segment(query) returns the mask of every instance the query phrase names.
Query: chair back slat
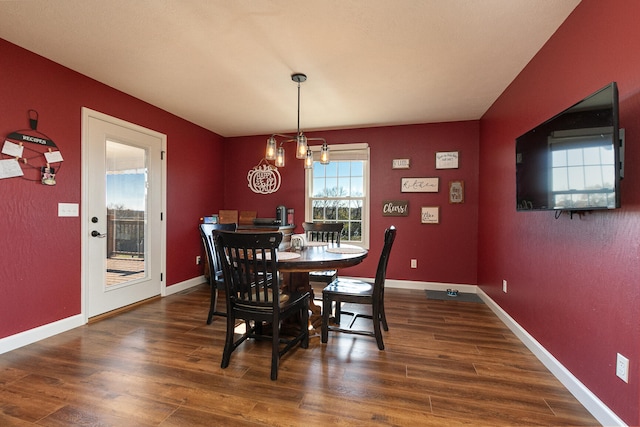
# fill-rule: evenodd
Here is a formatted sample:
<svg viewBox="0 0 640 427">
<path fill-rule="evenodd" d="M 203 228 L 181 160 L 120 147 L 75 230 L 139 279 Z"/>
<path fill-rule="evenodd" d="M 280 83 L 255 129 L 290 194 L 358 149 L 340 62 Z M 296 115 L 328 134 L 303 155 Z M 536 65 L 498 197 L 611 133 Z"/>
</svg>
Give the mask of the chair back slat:
<svg viewBox="0 0 640 427">
<path fill-rule="evenodd" d="M 309 241 L 315 241 L 335 243 L 339 244 L 344 224 L 339 222 L 304 222 L 302 225 L 305 232 L 306 236 Z"/>
<path fill-rule="evenodd" d="M 396 228 L 393 226 L 385 230 L 383 251 L 382 250 L 378 265 L 374 284 L 373 295 L 373 299 L 382 299 L 384 294 L 384 286 L 386 278 L 386 272 L 391 251 L 396 235 Z"/>
<path fill-rule="evenodd" d="M 215 234 L 215 243 L 221 259 L 226 290 L 231 303 L 236 305 L 251 306 L 255 308 L 277 308 L 279 303 L 279 275 L 277 267 L 278 248 L 284 236 L 280 232 L 270 233 L 237 233 L 218 231 Z"/>
</svg>

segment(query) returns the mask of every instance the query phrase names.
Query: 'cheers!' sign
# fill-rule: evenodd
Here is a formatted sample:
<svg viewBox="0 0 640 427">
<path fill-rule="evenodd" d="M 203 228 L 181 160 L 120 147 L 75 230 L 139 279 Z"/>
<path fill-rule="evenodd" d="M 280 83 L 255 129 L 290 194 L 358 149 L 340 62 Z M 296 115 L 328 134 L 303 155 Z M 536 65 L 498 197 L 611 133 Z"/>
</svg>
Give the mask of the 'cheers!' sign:
<svg viewBox="0 0 640 427">
<path fill-rule="evenodd" d="M 408 201 L 404 200 L 394 200 L 390 201 L 383 201 L 383 216 L 408 216 Z"/>
</svg>

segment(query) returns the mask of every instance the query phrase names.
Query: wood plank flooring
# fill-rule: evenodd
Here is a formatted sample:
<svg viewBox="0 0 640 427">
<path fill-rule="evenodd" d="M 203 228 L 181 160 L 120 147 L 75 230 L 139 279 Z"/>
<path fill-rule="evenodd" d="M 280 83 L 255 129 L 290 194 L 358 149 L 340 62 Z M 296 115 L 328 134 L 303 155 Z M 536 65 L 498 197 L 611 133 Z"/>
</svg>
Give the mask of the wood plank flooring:
<svg viewBox="0 0 640 427">
<path fill-rule="evenodd" d="M 390 332 L 384 333 L 386 351 L 378 351 L 374 338 L 330 332 L 328 345 L 321 344 L 319 336 L 311 337 L 309 349 L 296 348 L 282 359 L 277 382 L 269 380 L 270 348 L 267 342 L 245 342 L 233 354 L 228 369 L 220 369 L 225 320 L 217 316 L 212 325 L 205 325 L 209 301 L 209 287 L 204 285 L 140 306 L 130 311 L 0 355 L 0 426 L 262 426 L 346 426 L 553 425 L 589 426 L 599 424 L 489 310 L 484 304 L 427 300 L 424 291 L 387 289 L 385 295 Z"/>
</svg>

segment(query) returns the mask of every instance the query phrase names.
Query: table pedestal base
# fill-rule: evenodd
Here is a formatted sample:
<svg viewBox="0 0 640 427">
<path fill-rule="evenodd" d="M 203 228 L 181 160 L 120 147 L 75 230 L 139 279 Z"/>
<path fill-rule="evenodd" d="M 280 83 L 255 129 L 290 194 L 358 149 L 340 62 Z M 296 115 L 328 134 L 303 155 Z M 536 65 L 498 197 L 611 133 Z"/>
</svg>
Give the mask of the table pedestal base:
<svg viewBox="0 0 640 427">
<path fill-rule="evenodd" d="M 282 272 L 283 284 L 283 288 L 291 292 L 310 292 L 310 310 L 311 312 L 309 317 L 310 329 L 310 335 L 318 335 L 322 322 L 321 307 L 315 304 L 314 297 L 314 291 L 309 282 L 309 272 Z M 292 327 L 298 327 L 299 321 L 296 324 L 294 319 L 291 323 L 286 325 L 287 328 Z"/>
</svg>

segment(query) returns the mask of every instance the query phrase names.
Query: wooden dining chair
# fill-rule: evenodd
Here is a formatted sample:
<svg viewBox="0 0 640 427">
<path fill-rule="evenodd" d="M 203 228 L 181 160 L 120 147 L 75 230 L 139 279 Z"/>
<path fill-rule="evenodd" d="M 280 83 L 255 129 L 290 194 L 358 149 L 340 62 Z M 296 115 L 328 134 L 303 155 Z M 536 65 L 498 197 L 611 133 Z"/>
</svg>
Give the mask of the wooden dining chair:
<svg viewBox="0 0 640 427">
<path fill-rule="evenodd" d="M 205 256 L 208 269 L 208 279 L 211 291 L 210 306 L 207 321 L 208 325 L 212 323 L 214 315 L 226 317 L 226 312 L 221 312 L 216 310 L 219 290 L 224 290 L 224 281 L 221 263 L 220 259 L 214 245 L 213 234 L 215 230 L 236 231 L 236 223 L 228 224 L 200 224 L 200 233 L 205 251 Z"/>
<path fill-rule="evenodd" d="M 279 288 L 279 272 L 277 263 L 278 249 L 284 235 L 279 232 L 255 233 L 238 233 L 218 231 L 214 235 L 215 244 L 221 260 L 226 292 L 227 318 L 227 327 L 221 367 L 228 367 L 232 352 L 248 338 L 270 340 L 272 344 L 271 359 L 271 380 L 277 380 L 279 359 L 299 342 L 302 348 L 308 348 L 309 340 L 308 324 L 310 292 L 298 292 L 282 293 Z M 299 329 L 292 338 L 280 336 L 280 322 L 293 316 L 300 321 Z M 237 319 L 243 319 L 246 325 L 246 332 L 236 340 L 235 330 Z M 263 333 L 263 329 L 270 325 L 270 331 Z"/>
<path fill-rule="evenodd" d="M 333 223 L 325 222 L 304 222 L 302 226 L 308 241 L 314 241 L 340 244 L 341 233 L 345 224 L 338 222 Z M 337 270 L 331 270 L 313 271 L 309 273 L 309 281 L 312 282 L 330 283 L 338 277 Z"/>
<path fill-rule="evenodd" d="M 322 343 L 326 343 L 328 339 L 328 332 L 333 331 L 371 336 L 375 336 L 379 350 L 384 350 L 384 346 L 380 323 L 387 332 L 388 326 L 384 306 L 384 288 L 387 266 L 391 250 L 396 234 L 396 227 L 392 226 L 385 231 L 384 238 L 384 244 L 376 272 L 374 284 L 360 280 L 338 278 L 324 288 L 322 293 L 323 301 L 321 336 Z M 341 303 L 351 303 L 371 306 L 372 315 L 342 310 Z M 357 318 L 367 318 L 373 320 L 373 333 L 369 330 L 357 330 L 351 329 Z M 351 322 L 347 328 L 340 328 L 342 314 L 347 314 L 352 316 Z M 335 325 L 329 324 L 332 304 L 335 303 Z"/>
</svg>

